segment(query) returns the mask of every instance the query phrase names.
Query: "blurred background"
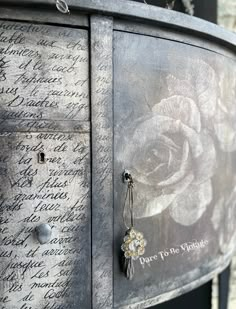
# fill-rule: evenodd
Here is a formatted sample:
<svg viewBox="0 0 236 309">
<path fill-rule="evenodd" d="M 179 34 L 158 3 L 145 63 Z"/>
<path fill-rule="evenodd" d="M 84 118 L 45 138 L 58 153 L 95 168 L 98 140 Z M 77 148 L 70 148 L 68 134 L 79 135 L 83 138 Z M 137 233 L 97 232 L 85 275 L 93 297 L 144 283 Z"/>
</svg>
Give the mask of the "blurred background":
<svg viewBox="0 0 236 309">
<path fill-rule="evenodd" d="M 218 23 L 219 25 L 224 27 L 232 31 L 235 31 L 236 33 L 236 0 L 218 0 L 217 10 L 217 14 L 218 18 L 217 17 Z M 233 308 L 236 308 L 236 304 L 235 307 Z"/>
<path fill-rule="evenodd" d="M 174 0 L 176 1 L 170 0 L 133 0 L 133 1 L 145 3 L 145 2 L 150 5 L 154 5 L 162 7 L 166 7 L 166 4 L 170 4 L 174 3 L 174 10 L 182 12 L 186 12 L 185 11 L 184 1 L 186 3 L 188 2 L 194 5 L 194 15 L 203 19 L 210 21 L 214 23 L 218 23 L 219 25 L 232 31 L 236 31 L 236 0 L 191 0 Z"/>
</svg>

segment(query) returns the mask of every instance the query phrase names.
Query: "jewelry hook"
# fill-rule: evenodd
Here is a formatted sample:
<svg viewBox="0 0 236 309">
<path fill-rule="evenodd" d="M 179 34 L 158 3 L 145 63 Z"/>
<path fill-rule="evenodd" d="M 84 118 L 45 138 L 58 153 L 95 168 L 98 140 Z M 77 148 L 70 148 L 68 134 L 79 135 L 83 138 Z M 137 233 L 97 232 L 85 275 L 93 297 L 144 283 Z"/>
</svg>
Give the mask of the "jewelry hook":
<svg viewBox="0 0 236 309">
<path fill-rule="evenodd" d="M 56 6 L 59 11 L 64 14 L 70 14 L 70 11 L 68 5 L 65 0 L 56 0 Z"/>
</svg>

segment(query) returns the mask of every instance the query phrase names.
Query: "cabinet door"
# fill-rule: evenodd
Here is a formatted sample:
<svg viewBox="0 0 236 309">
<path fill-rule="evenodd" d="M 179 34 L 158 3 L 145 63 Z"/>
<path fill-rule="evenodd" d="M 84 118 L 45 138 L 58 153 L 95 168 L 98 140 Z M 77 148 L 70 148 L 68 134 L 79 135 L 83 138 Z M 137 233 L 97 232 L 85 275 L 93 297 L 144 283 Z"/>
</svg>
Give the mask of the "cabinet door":
<svg viewBox="0 0 236 309">
<path fill-rule="evenodd" d="M 74 309 L 91 307 L 91 247 L 90 202 L 90 153 L 88 79 L 88 34 L 86 30 L 74 29 L 34 24 L 2 21 L 0 34 L 0 141 L 1 145 L 0 154 L 0 266 L 0 307 L 7 309 Z M 36 228 L 45 223 L 49 233 L 39 232 Z M 49 237 L 44 244 L 44 236 Z"/>
<path fill-rule="evenodd" d="M 214 273 L 226 267 L 235 248 L 236 229 L 235 190 L 235 172 L 236 130 L 234 118 L 235 114 L 235 62 L 218 54 L 195 47 L 172 41 L 117 31 L 114 35 L 114 153 L 115 251 L 114 298 L 116 308 L 132 308 L 139 303 L 141 308 L 173 298 L 202 284 L 213 277 Z M 123 210 L 125 196 L 127 188 L 121 181 L 121 174 L 126 168 L 130 171 L 134 180 L 134 216 L 136 229 L 143 233 L 147 242 L 145 254 L 134 262 L 135 273 L 133 281 L 127 281 L 121 270 L 120 256 L 121 252 L 120 247 L 125 233 L 126 225 L 130 224 L 130 214 L 128 209 Z"/>
</svg>

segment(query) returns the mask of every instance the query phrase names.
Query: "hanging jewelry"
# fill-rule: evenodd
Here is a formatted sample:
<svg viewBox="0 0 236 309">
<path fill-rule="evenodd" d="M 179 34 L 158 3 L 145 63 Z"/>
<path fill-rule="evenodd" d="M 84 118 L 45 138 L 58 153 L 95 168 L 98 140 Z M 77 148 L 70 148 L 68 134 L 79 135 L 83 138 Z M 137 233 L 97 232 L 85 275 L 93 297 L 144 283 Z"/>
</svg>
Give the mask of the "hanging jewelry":
<svg viewBox="0 0 236 309">
<path fill-rule="evenodd" d="M 134 276 L 134 260 L 136 260 L 145 253 L 146 240 L 144 238 L 143 234 L 134 228 L 134 205 L 133 192 L 134 184 L 133 179 L 131 175 L 128 171 L 125 171 L 123 175 L 125 184 L 127 182 L 127 189 L 123 213 L 123 219 L 127 230 L 121 246 L 121 250 L 122 250 L 124 255 L 123 258 L 123 268 L 125 275 L 127 279 L 132 280 Z M 130 215 L 130 225 L 126 224 L 125 215 L 125 211 L 127 204 L 128 199 L 128 207 Z"/>
</svg>

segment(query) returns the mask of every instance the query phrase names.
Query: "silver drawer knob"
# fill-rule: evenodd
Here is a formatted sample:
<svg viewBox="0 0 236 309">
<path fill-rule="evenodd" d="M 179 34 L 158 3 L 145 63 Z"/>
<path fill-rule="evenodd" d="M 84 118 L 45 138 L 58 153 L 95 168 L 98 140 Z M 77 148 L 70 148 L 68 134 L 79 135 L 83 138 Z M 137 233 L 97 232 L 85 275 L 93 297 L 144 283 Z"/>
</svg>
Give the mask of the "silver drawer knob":
<svg viewBox="0 0 236 309">
<path fill-rule="evenodd" d="M 37 238 L 40 243 L 40 244 L 44 244 L 49 242 L 51 238 L 52 233 L 52 229 L 51 229 L 50 225 L 46 224 L 42 224 L 38 226 L 35 229 L 36 234 Z"/>
</svg>

